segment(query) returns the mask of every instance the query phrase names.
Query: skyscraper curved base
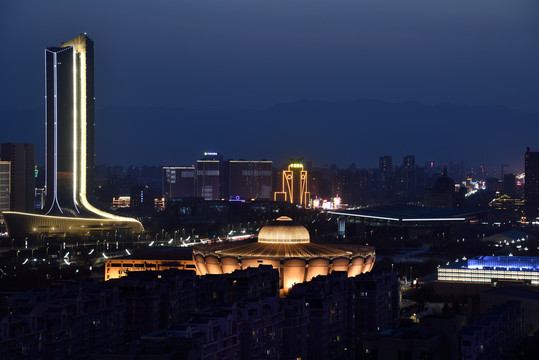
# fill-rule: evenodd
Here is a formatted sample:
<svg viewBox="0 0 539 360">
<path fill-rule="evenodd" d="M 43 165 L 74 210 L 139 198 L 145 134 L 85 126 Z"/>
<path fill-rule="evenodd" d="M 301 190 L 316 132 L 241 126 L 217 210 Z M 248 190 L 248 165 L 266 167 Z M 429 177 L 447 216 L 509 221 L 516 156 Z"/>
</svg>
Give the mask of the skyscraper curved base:
<svg viewBox="0 0 539 360">
<path fill-rule="evenodd" d="M 41 235 L 50 236 L 83 237 L 89 236 L 97 232 L 117 231 L 126 236 L 132 237 L 142 233 L 144 229 L 141 223 L 137 220 L 128 218 L 122 219 L 75 218 L 74 218 L 7 211 L 9 212 L 3 212 L 9 236 L 14 239 L 23 239 L 26 237 L 36 237 Z"/>
</svg>

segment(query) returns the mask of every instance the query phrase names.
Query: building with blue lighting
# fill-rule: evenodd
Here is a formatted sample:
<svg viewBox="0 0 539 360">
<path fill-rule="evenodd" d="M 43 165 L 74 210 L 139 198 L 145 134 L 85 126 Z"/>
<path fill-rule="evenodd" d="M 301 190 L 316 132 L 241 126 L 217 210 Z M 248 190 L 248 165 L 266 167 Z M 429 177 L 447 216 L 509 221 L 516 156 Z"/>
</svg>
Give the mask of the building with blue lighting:
<svg viewBox="0 0 539 360">
<path fill-rule="evenodd" d="M 447 282 L 472 283 L 494 284 L 501 281 L 514 282 L 520 282 L 536 286 L 539 286 L 539 257 L 499 256 L 481 256 L 475 258 L 457 262 L 438 268 L 438 281 Z"/>
</svg>

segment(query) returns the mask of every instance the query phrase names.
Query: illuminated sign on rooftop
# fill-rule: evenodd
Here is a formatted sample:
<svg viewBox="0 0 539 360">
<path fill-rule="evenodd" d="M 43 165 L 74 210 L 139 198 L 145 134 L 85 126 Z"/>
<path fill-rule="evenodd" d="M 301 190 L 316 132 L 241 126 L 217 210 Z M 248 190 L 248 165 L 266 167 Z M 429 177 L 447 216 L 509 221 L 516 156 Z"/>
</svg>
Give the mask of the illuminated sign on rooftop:
<svg viewBox="0 0 539 360">
<path fill-rule="evenodd" d="M 216 152 L 204 152 L 204 156 L 216 156 L 219 154 Z"/>
<path fill-rule="evenodd" d="M 289 167 L 292 168 L 303 168 L 303 164 L 297 163 L 292 163 L 294 164 L 290 164 Z"/>
</svg>

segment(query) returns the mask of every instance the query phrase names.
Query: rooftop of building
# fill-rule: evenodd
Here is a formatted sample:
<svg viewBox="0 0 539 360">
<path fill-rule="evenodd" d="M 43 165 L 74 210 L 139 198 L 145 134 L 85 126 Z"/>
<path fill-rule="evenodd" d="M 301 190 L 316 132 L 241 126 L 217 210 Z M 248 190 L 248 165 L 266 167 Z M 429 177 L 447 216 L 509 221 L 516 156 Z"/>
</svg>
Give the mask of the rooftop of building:
<svg viewBox="0 0 539 360">
<path fill-rule="evenodd" d="M 481 240 L 484 241 L 492 241 L 497 242 L 506 240 L 510 241 L 515 240 L 536 240 L 536 236 L 521 231 L 519 230 L 513 229 L 502 233 L 491 235 Z"/>
<path fill-rule="evenodd" d="M 488 270 L 497 270 L 520 271 L 530 271 L 539 272 L 539 257 L 511 256 L 479 256 L 474 258 L 456 262 L 443 266 L 443 268 L 450 269 L 465 269 Z"/>
<path fill-rule="evenodd" d="M 484 296 L 490 296 L 492 295 L 503 296 L 511 298 L 516 298 L 530 300 L 539 301 L 539 291 L 534 290 L 529 287 L 523 287 L 512 286 L 508 287 L 503 287 L 495 288 L 484 293 Z"/>
<path fill-rule="evenodd" d="M 121 257 L 112 260 L 121 260 L 125 259 L 136 260 L 192 260 L 192 247 L 151 247 L 153 248 L 135 249 L 132 255 Z"/>
<path fill-rule="evenodd" d="M 392 221 L 412 222 L 435 221 L 463 221 L 475 218 L 481 211 L 462 209 L 455 209 L 435 207 L 430 207 L 406 205 L 385 205 L 359 209 L 347 210 L 328 210 L 327 213 L 338 215 L 351 216 L 370 219 L 376 219 Z"/>
</svg>

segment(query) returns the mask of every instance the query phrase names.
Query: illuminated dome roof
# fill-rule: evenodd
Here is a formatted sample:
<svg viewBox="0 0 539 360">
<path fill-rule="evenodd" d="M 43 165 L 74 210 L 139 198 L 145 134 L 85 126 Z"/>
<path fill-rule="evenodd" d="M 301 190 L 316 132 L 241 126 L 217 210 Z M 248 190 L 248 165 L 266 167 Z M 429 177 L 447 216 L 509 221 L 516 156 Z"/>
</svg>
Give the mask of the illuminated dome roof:
<svg viewBox="0 0 539 360">
<path fill-rule="evenodd" d="M 310 243 L 310 237 L 307 229 L 303 226 L 295 222 L 290 217 L 283 216 L 276 219 L 272 224 L 264 226 L 259 232 L 258 239 L 258 243 L 275 244 L 299 244 Z"/>
<path fill-rule="evenodd" d="M 325 258 L 348 257 L 352 256 L 353 252 L 328 246 L 311 243 L 302 243 L 298 244 L 290 243 L 262 243 L 258 242 L 215 251 L 215 253 L 222 256 L 245 257 L 285 258 Z"/>
<path fill-rule="evenodd" d="M 207 245 L 198 245 L 193 248 L 194 255 L 223 257 L 242 259 L 266 258 L 281 259 L 297 258 L 308 259 L 324 258 L 330 260 L 338 258 L 343 258 L 352 259 L 358 257 L 362 257 L 375 256 L 375 251 L 373 247 L 366 246 L 344 245 L 330 245 L 311 243 L 308 230 L 288 217 L 282 216 L 262 228 L 259 232 L 258 241 L 245 244 L 227 243 Z"/>
</svg>

